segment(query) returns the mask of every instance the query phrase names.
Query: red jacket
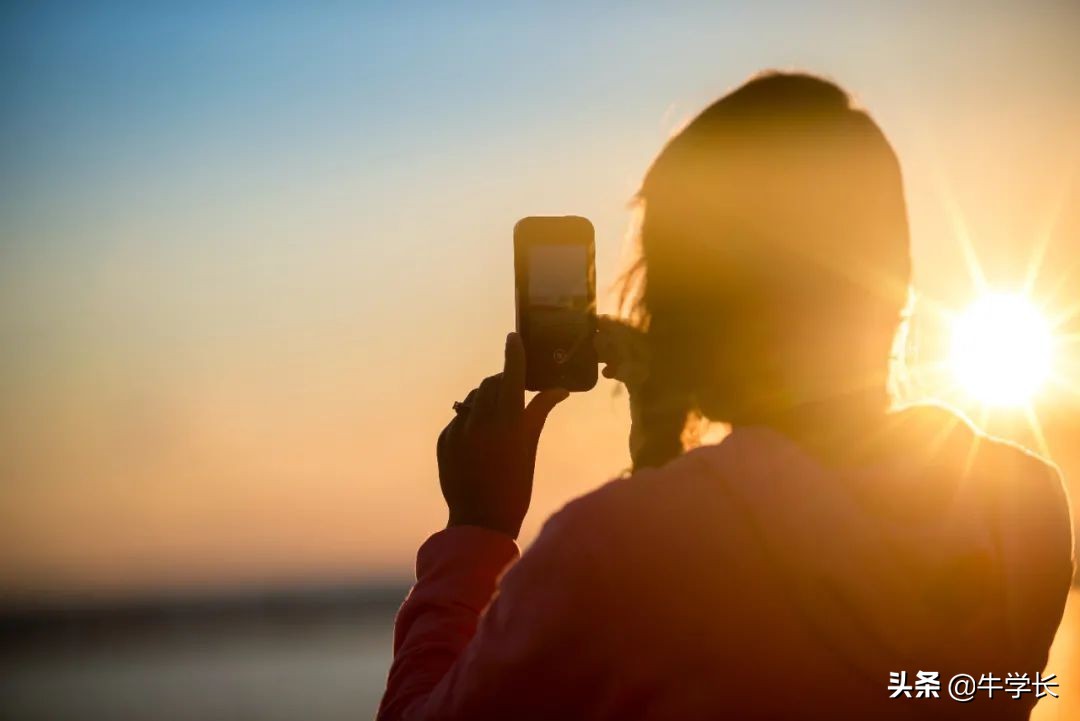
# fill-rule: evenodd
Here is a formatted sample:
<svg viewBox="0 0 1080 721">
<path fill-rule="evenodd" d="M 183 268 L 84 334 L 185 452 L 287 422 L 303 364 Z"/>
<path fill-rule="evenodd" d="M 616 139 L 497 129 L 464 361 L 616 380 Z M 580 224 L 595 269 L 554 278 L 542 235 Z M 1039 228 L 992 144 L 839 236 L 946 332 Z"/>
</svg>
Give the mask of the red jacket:
<svg viewBox="0 0 1080 721">
<path fill-rule="evenodd" d="M 721 443 L 691 451 L 662 468 L 638 472 L 576 500 L 552 517 L 522 559 L 510 537 L 477 527 L 453 527 L 430 536 L 417 553 L 417 582 L 397 615 L 392 665 L 378 721 L 453 719 L 988 718 L 1026 719 L 1037 698 L 1034 686 L 1018 693 L 1003 682 L 1009 673 L 1042 673 L 1073 575 L 1072 528 L 1061 478 L 1053 467 L 1015 446 L 988 439 L 940 408 L 919 408 L 898 413 L 895 432 L 857 468 L 828 468 L 772 429 L 738 428 Z M 950 699 L 948 684 L 955 674 L 991 675 L 971 702 Z M 919 672 L 938 673 L 937 699 L 924 683 L 921 696 L 914 683 Z"/>
</svg>

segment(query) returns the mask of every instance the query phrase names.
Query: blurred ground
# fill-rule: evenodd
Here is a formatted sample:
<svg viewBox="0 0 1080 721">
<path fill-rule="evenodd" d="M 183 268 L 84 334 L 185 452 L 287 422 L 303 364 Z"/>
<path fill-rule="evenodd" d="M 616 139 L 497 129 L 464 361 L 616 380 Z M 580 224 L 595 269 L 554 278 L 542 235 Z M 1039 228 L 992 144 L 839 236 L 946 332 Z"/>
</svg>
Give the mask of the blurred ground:
<svg viewBox="0 0 1080 721">
<path fill-rule="evenodd" d="M 395 589 L 357 604 L 350 596 L 316 604 L 320 610 L 314 614 L 301 603 L 253 610 L 240 605 L 207 615 L 204 608 L 162 615 L 144 611 L 118 629 L 114 623 L 78 618 L 60 622 L 70 626 L 69 631 L 23 629 L 13 644 L 9 633 L 0 653 L 0 717 L 6 721 L 122 721 L 150 719 L 157 721 L 275 720 L 339 721 L 371 718 L 378 703 L 389 662 Z M 1080 718 L 1080 591 L 1073 592 L 1046 671 L 1058 674 L 1060 699 L 1043 699 L 1032 716 L 1033 721 L 1062 721 Z M 242 610 L 253 618 L 236 618 Z"/>
<path fill-rule="evenodd" d="M 198 602 L 164 610 L 148 605 L 105 614 L 88 612 L 51 620 L 38 613 L 6 624 L 0 650 L 0 718 L 4 721 L 134 721 L 298 720 L 323 721 L 371 718 L 380 697 L 390 658 L 393 614 L 405 591 L 404 587 L 355 594 L 344 592 L 303 597 Z"/>
</svg>

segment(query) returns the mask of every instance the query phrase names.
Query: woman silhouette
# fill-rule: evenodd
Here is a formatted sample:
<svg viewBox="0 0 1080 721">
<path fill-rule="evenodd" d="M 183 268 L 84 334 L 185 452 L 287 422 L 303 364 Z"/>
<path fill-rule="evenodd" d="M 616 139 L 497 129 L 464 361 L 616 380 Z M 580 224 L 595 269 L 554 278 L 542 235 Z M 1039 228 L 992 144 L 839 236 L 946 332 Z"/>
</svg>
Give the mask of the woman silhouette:
<svg viewBox="0 0 1080 721">
<path fill-rule="evenodd" d="M 508 336 L 505 370 L 471 392 L 438 441 L 440 480 L 449 508 L 449 527 L 427 539 L 417 554 L 417 582 L 397 617 L 392 667 L 378 719 L 1026 718 L 1037 697 L 1055 688 L 1038 685 L 1073 574 L 1071 522 L 1060 476 L 1053 467 L 1017 447 L 988 438 L 940 406 L 893 407 L 893 352 L 910 291 L 909 236 L 899 163 L 880 129 L 837 85 L 809 75 L 769 73 L 753 79 L 706 109 L 667 144 L 648 172 L 638 195 L 640 259 L 627 278 L 628 324 L 602 322 L 597 344 L 607 374 L 626 382 L 631 397 L 633 473 L 570 503 L 548 521 L 536 542 L 519 560 L 515 540 L 529 503 L 537 439 L 547 414 L 566 392 L 545 391 L 523 406 L 524 354 L 517 336 Z M 692 430 L 701 418 L 731 426 L 720 443 L 699 445 Z M 950 679 L 968 673 L 980 687 L 968 703 L 950 698 Z"/>
</svg>

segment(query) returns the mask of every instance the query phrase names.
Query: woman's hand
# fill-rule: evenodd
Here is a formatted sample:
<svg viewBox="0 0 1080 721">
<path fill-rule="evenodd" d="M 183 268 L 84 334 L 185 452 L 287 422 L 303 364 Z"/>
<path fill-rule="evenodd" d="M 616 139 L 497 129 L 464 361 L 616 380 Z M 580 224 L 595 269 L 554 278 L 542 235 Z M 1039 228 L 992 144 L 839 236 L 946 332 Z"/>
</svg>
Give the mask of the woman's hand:
<svg viewBox="0 0 1080 721">
<path fill-rule="evenodd" d="M 597 331 L 594 344 L 599 362 L 605 364 L 602 374 L 606 377 L 620 381 L 626 386 L 631 399 L 649 375 L 649 349 L 644 332 L 623 321 L 607 316 L 598 316 L 597 321 Z"/>
<path fill-rule="evenodd" d="M 631 423 L 628 442 L 630 455 L 636 464 L 644 445 L 641 420 L 644 412 L 640 390 L 649 375 L 649 350 L 644 332 L 622 321 L 606 316 L 598 316 L 597 333 L 595 337 L 595 346 L 599 361 L 605 364 L 602 374 L 625 384 L 629 398 Z"/>
<path fill-rule="evenodd" d="M 536 452 L 539 437 L 549 412 L 570 394 L 564 389 L 551 389 L 540 392 L 525 405 L 525 352 L 521 339 L 515 332 L 506 337 L 504 372 L 489 377 L 468 394 L 460 409 L 440 435 L 436 446 L 441 488 L 449 509 L 448 526 L 473 525 L 495 530 L 516 538 L 530 503 Z"/>
</svg>

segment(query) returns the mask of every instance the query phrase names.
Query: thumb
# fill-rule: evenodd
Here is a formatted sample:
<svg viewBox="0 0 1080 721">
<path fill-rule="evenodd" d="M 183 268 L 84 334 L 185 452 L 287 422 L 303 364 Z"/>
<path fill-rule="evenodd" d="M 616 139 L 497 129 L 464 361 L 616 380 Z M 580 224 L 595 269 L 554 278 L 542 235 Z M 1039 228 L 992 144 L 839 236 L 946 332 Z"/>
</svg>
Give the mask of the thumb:
<svg viewBox="0 0 1080 721">
<path fill-rule="evenodd" d="M 542 391 L 532 398 L 524 410 L 523 417 L 526 428 L 532 436 L 537 438 L 542 430 L 548 415 L 557 404 L 569 397 L 569 392 L 561 387 Z"/>
</svg>

